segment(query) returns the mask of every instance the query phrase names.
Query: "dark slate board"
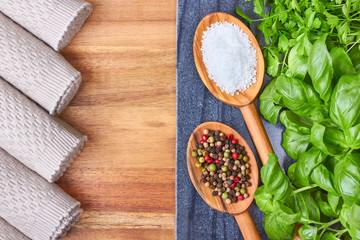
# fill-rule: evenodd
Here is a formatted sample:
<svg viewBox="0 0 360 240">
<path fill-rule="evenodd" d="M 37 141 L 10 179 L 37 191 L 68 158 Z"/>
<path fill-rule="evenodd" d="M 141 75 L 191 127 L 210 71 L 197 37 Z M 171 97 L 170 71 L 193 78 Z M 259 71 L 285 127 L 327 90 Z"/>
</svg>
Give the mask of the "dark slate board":
<svg viewBox="0 0 360 240">
<path fill-rule="evenodd" d="M 238 131 L 248 143 L 254 153 L 260 169 L 261 163 L 239 109 L 233 107 L 220 102 L 206 89 L 197 72 L 193 59 L 193 39 L 196 28 L 201 19 L 209 13 L 220 11 L 236 16 L 236 6 L 240 6 L 248 16 L 254 19 L 259 17 L 253 13 L 253 2 L 226 0 L 178 0 L 177 17 L 177 118 L 176 163 L 176 239 L 181 240 L 211 240 L 225 239 L 230 240 L 243 239 L 234 217 L 211 209 L 201 198 L 193 187 L 187 170 L 186 159 L 186 147 L 190 135 L 197 125 L 207 121 L 218 121 L 228 125 Z M 292 161 L 281 147 L 283 127 L 279 120 L 277 125 L 273 125 L 266 120 L 262 119 L 276 154 L 278 155 L 281 166 L 286 170 Z M 268 239 L 264 231 L 263 214 L 254 202 L 250 210 L 262 238 Z M 271 79 L 265 76 L 264 87 Z M 257 32 L 254 24 L 252 31 L 256 36 Z M 264 42 L 260 35 L 260 43 Z M 256 101 L 257 108 L 260 102 Z"/>
</svg>

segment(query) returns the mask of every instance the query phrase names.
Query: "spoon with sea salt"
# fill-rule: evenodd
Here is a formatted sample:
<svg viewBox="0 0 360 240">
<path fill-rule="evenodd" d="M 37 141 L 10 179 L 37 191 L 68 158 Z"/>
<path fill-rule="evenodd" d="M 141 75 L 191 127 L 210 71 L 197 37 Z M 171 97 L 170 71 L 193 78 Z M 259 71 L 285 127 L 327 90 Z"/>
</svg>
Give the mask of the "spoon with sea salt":
<svg viewBox="0 0 360 240">
<path fill-rule="evenodd" d="M 248 27 L 238 19 L 225 13 L 215 12 L 204 17 L 199 24 L 195 33 L 193 45 L 194 60 L 199 74 L 203 82 L 210 92 L 219 100 L 227 104 L 240 108 L 245 121 L 257 151 L 263 164 L 267 161 L 269 152 L 274 152 L 259 115 L 254 102 L 260 91 L 263 83 L 265 68 L 263 55 L 259 45 L 256 39 Z M 239 59 L 233 63 L 222 64 L 219 60 L 220 70 L 216 68 L 216 61 L 208 61 L 210 55 L 206 54 L 206 49 L 203 48 L 203 44 L 204 34 L 210 34 L 207 30 L 212 29 L 223 22 L 240 28 L 242 33 L 247 35 L 256 54 L 257 65 L 252 65 L 253 61 L 243 61 L 243 59 Z M 235 76 L 235 86 L 242 88 L 235 92 L 232 86 L 227 86 L 233 84 L 228 79 L 220 80 L 218 78 L 224 76 L 230 78 L 224 70 L 235 68 L 241 69 L 251 66 L 254 68 L 255 79 L 251 79 L 251 75 L 241 79 L 242 76 Z M 223 53 L 231 54 L 230 50 L 239 46 L 224 46 Z M 214 51 L 220 52 L 216 57 L 221 58 L 221 50 L 218 45 Z M 249 51 L 245 56 L 251 56 L 251 50 L 245 48 L 240 51 Z M 231 44 L 233 41 L 223 41 L 224 44 Z M 251 71 L 242 71 L 242 73 L 251 73 Z M 206 66 L 205 60 L 208 63 L 209 70 Z M 229 68 L 229 64 L 236 65 Z M 246 83 L 241 84 L 242 80 Z M 243 64 L 241 66 L 235 64 Z M 248 63 L 248 66 L 243 65 Z M 217 82 L 212 79 L 213 77 Z M 222 90 L 227 90 L 227 92 Z"/>
</svg>

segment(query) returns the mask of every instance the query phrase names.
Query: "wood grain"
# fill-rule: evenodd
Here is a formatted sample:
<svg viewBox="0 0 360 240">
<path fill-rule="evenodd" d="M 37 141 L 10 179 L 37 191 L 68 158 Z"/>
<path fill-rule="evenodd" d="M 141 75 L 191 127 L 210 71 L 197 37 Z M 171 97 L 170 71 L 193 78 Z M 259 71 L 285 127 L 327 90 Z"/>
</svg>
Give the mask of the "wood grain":
<svg viewBox="0 0 360 240">
<path fill-rule="evenodd" d="M 88 0 L 93 4 L 94 11 L 81 30 L 68 47 L 61 52 L 66 59 L 82 73 L 83 81 L 79 91 L 70 105 L 60 117 L 89 137 L 89 141 L 79 156 L 58 183 L 64 190 L 81 202 L 84 212 L 79 221 L 70 231 L 64 239 L 175 239 L 175 156 L 176 98 L 176 1 L 160 0 L 138 0 L 134 1 L 116 0 Z"/>
<path fill-rule="evenodd" d="M 206 122 L 199 125 L 190 136 L 187 148 L 187 165 L 190 178 L 195 188 L 204 201 L 211 207 L 221 212 L 227 213 L 231 215 L 235 215 L 245 240 L 252 240 L 261 239 L 258 231 L 248 209 L 253 201 L 254 199 L 254 194 L 258 186 L 259 178 L 259 172 L 255 157 L 246 141 L 242 138 L 240 134 L 230 127 L 224 124 L 217 122 Z M 212 190 L 200 182 L 202 173 L 201 169 L 195 167 L 196 158 L 192 157 L 191 152 L 196 149 L 196 146 L 200 143 L 203 132 L 206 129 L 215 131 L 218 130 L 226 135 L 233 134 L 235 139 L 237 139 L 239 144 L 244 147 L 249 157 L 249 162 L 251 171 L 249 175 L 250 177 L 251 186 L 246 189 L 250 197 L 236 203 L 228 204 L 221 198 L 217 196 L 215 198 L 212 194 Z"/>
</svg>

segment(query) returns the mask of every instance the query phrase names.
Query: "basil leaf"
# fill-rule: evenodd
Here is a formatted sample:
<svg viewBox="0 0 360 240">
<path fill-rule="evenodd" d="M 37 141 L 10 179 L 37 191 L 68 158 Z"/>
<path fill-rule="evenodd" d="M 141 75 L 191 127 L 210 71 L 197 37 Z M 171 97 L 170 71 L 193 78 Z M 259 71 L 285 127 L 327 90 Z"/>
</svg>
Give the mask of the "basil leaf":
<svg viewBox="0 0 360 240">
<path fill-rule="evenodd" d="M 300 185 L 301 186 L 309 186 L 310 184 L 309 180 L 311 172 L 326 159 L 327 155 L 325 153 L 318 149 L 314 147 L 313 147 L 300 156 L 296 167 L 294 173 L 296 181 L 296 183 Z"/>
<path fill-rule="evenodd" d="M 304 35 L 304 36 L 300 41 L 296 43 L 294 47 L 290 50 L 288 60 L 288 65 L 292 76 L 301 80 L 302 80 L 306 77 L 308 67 L 307 67 L 309 52 L 310 52 L 311 44 L 309 40 L 308 39 L 307 35 Z"/>
<path fill-rule="evenodd" d="M 336 195 L 336 194 L 329 192 L 327 195 L 327 199 L 329 204 L 332 209 L 337 215 L 339 214 L 343 204 L 343 201 L 341 197 Z"/>
<path fill-rule="evenodd" d="M 333 122 L 340 128 L 344 130 L 349 128 L 359 123 L 360 113 L 360 74 L 356 74 L 354 75 L 343 75 L 340 79 L 335 88 L 333 94 L 331 98 L 330 113 L 330 117 Z"/>
<path fill-rule="evenodd" d="M 259 187 L 258 187 L 254 195 L 256 202 L 257 206 L 258 204 L 259 209 L 265 213 L 270 213 L 275 211 L 279 206 L 280 205 L 278 201 L 274 199 L 274 195 L 270 193 L 266 190 L 264 185 Z"/>
<path fill-rule="evenodd" d="M 358 154 L 353 153 L 346 155 L 344 159 L 338 163 L 335 167 L 335 184 L 337 184 L 339 191 L 345 202 L 350 204 L 354 203 L 359 205 L 360 203 L 360 159 Z"/>
<path fill-rule="evenodd" d="M 349 231 L 350 237 L 351 235 L 352 240 L 360 240 L 360 230 L 357 229 L 351 226 L 350 225 Z"/>
<path fill-rule="evenodd" d="M 277 214 L 279 222 L 281 222 L 284 224 L 291 224 L 298 223 L 300 220 L 300 215 L 299 213 L 295 213 L 288 207 L 284 205 L 279 205 L 275 212 Z"/>
<path fill-rule="evenodd" d="M 318 185 L 321 188 L 329 192 L 337 193 L 334 187 L 334 177 L 332 173 L 322 164 L 321 164 L 314 168 L 310 176 L 312 181 Z"/>
<path fill-rule="evenodd" d="M 359 223 L 357 222 L 353 222 L 353 221 L 358 219 L 358 216 L 353 216 L 353 214 L 359 214 L 358 209 L 357 207 L 351 208 L 353 207 L 346 204 L 344 204 L 341 210 L 339 218 L 343 226 L 344 226 L 348 229 L 349 233 L 353 240 L 354 239 L 360 239 L 360 231 L 357 227 Z M 350 212 L 352 211 L 356 211 L 354 213 Z"/>
<path fill-rule="evenodd" d="M 325 232 L 321 238 L 321 240 L 340 240 L 340 238 L 337 238 L 333 233 L 329 232 Z"/>
<path fill-rule="evenodd" d="M 360 124 L 358 124 L 350 128 L 344 130 L 344 133 L 347 146 L 348 146 L 353 149 L 359 149 L 360 147 Z"/>
<path fill-rule="evenodd" d="M 317 228 L 310 225 L 304 225 L 300 227 L 298 231 L 299 235 L 302 240 L 316 240 L 317 238 Z"/>
<path fill-rule="evenodd" d="M 310 51 L 308 62 L 308 71 L 315 89 L 319 94 L 322 99 L 327 103 L 330 99 L 332 91 L 332 85 L 333 71 L 332 62 L 330 54 L 327 49 L 325 41 L 327 36 L 328 35 L 324 35 L 318 40 L 314 43 Z"/>
<path fill-rule="evenodd" d="M 330 157 L 326 159 L 327 160 L 323 162 L 324 166 L 331 171 L 334 175 L 334 169 L 338 161 L 337 161 L 335 157 Z"/>
<path fill-rule="evenodd" d="M 339 218 L 342 225 L 348 229 L 350 228 L 350 226 L 348 222 L 348 215 L 350 208 L 350 206 L 346 204 L 343 204 L 343 205 L 340 212 Z"/>
<path fill-rule="evenodd" d="M 313 111 L 319 108 L 321 108 L 322 102 L 318 95 L 311 86 L 300 80 L 295 78 L 291 78 L 284 75 L 280 75 L 277 79 L 275 84 L 277 91 L 282 97 L 282 103 L 296 114 L 302 116 L 310 116 Z"/>
<path fill-rule="evenodd" d="M 360 206 L 356 204 L 352 204 L 350 207 L 348 214 L 348 221 L 350 225 L 359 230 L 360 230 Z"/>
<path fill-rule="evenodd" d="M 286 129 L 284 133 L 283 134 L 283 141 L 282 145 L 284 149 L 285 149 L 287 153 L 292 159 L 297 160 L 301 154 L 303 154 L 308 148 L 310 144 L 309 139 L 310 139 L 310 135 L 303 135 L 298 133 L 298 132 L 290 130 L 291 129 Z"/>
<path fill-rule="evenodd" d="M 267 191 L 273 194 L 275 199 L 281 202 L 282 203 L 286 201 L 288 199 L 292 192 L 292 187 L 288 178 L 282 171 L 280 167 L 280 166 L 277 165 L 278 161 L 277 156 L 273 153 L 269 153 L 269 158 L 267 162 L 261 169 L 261 179 Z"/>
<path fill-rule="evenodd" d="M 309 191 L 302 191 L 304 192 L 296 193 L 293 195 L 295 200 L 294 204 L 294 208 L 295 212 L 299 212 L 300 213 L 302 218 L 300 222 L 306 224 L 309 222 L 305 219 L 309 219 L 315 221 L 320 221 L 320 211 L 315 201 L 311 195 Z"/>
<path fill-rule="evenodd" d="M 349 74 L 356 74 L 355 69 L 352 63 L 350 58 L 343 48 L 336 47 L 332 49 L 331 48 L 330 55 L 332 60 L 332 64 L 334 69 L 334 78 L 337 82 L 341 77 L 342 75 Z"/>
<path fill-rule="evenodd" d="M 325 153 L 332 156 L 341 155 L 345 153 L 349 150 L 349 148 L 345 146 L 345 137 L 342 131 L 339 130 L 333 127 L 329 126 L 326 127 L 320 124 L 315 122 L 311 130 L 310 141 L 312 144 L 321 150 Z"/>
<path fill-rule="evenodd" d="M 264 228 L 267 235 L 270 239 L 277 240 L 293 239 L 295 236 L 295 230 L 296 224 L 285 224 L 281 221 L 279 221 L 279 219 L 276 213 L 268 213 L 270 214 L 265 214 L 264 219 Z"/>
<path fill-rule="evenodd" d="M 264 118 L 271 122 L 272 124 L 276 124 L 278 117 L 280 111 L 282 107 L 278 105 L 281 99 L 281 95 L 279 95 L 276 91 L 275 83 L 275 79 L 274 79 L 266 86 L 263 92 L 260 97 L 260 111 Z"/>
<path fill-rule="evenodd" d="M 354 49 L 353 47 L 349 53 L 349 56 L 352 62 L 356 72 L 360 72 L 360 49 L 358 47 L 354 47 Z"/>
<path fill-rule="evenodd" d="M 293 185 L 298 186 L 296 187 L 301 187 L 301 184 L 298 183 L 296 178 L 295 171 L 297 164 L 297 162 L 296 162 L 292 164 L 291 164 L 288 169 L 287 174 L 289 178 Z"/>
<path fill-rule="evenodd" d="M 288 129 L 299 133 L 305 135 L 310 135 L 311 131 L 311 126 L 312 128 L 313 123 L 309 118 L 305 117 L 299 116 L 288 110 L 284 110 L 280 115 L 280 118 L 281 122 L 285 125 L 286 129 Z"/>
<path fill-rule="evenodd" d="M 329 217 L 337 218 L 339 214 L 338 212 L 338 214 L 334 212 L 329 203 L 325 200 L 326 198 L 325 194 L 320 191 L 322 190 L 315 191 L 314 198 L 317 204 L 320 209 L 321 212 L 325 215 Z"/>
</svg>

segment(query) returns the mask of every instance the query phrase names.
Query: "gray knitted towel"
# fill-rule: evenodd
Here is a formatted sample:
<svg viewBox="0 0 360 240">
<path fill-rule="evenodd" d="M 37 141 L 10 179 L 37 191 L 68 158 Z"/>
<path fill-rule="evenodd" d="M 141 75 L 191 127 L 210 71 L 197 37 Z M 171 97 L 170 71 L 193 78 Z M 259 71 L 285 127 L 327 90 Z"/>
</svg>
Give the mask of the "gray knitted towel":
<svg viewBox="0 0 360 240">
<path fill-rule="evenodd" d="M 82 212 L 80 207 L 80 203 L 61 190 L 56 184 L 49 183 L 38 175 L 24 166 L 18 161 L 3 150 L 0 149 L 0 216 L 10 224 L 19 230 L 28 237 L 35 240 L 59 239 L 66 234 L 67 230 L 77 221 Z"/>
<path fill-rule="evenodd" d="M 53 182 L 57 180 L 71 163 L 80 151 L 87 138 L 79 133 L 67 124 L 56 117 L 48 115 L 45 111 L 38 106 L 5 81 L 0 78 L 0 148 L 2 148 L 29 168 L 42 176 L 48 181 Z"/>
<path fill-rule="evenodd" d="M 69 103 L 78 90 L 81 80 L 81 74 L 75 69 L 59 54 L 0 12 L 0 76 L 10 83 L 49 112 L 51 114 L 59 114 Z M 4 1 L 9 3 L 14 1 Z"/>
<path fill-rule="evenodd" d="M 0 11 L 9 17 L 49 45 L 50 46 L 57 51 L 67 46 L 74 36 L 79 30 L 92 11 L 91 4 L 88 3 L 81 0 L 0 0 Z"/>
<path fill-rule="evenodd" d="M 0 219 L 0 240 L 29 240 L 29 238 L 28 238 L 19 231 L 4 220 L 1 217 Z"/>
</svg>

